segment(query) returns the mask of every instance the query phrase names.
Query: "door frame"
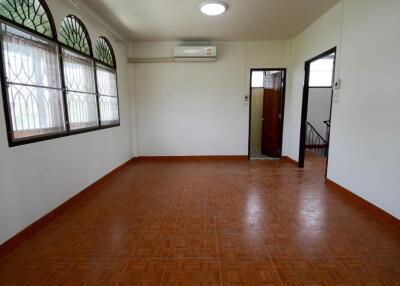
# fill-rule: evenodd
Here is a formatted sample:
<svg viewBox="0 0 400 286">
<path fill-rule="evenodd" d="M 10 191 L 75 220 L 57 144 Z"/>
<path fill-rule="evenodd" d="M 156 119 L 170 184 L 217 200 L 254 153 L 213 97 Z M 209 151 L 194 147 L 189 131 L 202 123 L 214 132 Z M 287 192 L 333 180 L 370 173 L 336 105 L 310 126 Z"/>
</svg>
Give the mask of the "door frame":
<svg viewBox="0 0 400 286">
<path fill-rule="evenodd" d="M 304 168 L 305 160 L 306 139 L 307 121 L 308 112 L 309 94 L 309 88 L 310 69 L 311 63 L 315 61 L 325 57 L 335 52 L 333 71 L 331 103 L 330 110 L 330 119 L 332 114 L 333 96 L 334 84 L 336 73 L 337 47 L 333 47 L 327 51 L 315 57 L 310 59 L 305 62 L 305 72 L 303 89 L 302 106 L 301 117 L 300 138 L 299 151 L 299 155 L 298 168 Z M 328 138 L 328 148 L 327 155 L 328 153 L 326 168 L 326 176 L 327 174 L 329 156 L 330 136 L 331 130 L 332 125 L 329 129 Z"/>
<path fill-rule="evenodd" d="M 264 71 L 265 73 L 268 71 L 281 71 L 284 73 L 283 84 L 283 88 L 281 104 L 281 111 L 282 117 L 280 131 L 280 154 L 279 158 L 283 157 L 282 156 L 283 133 L 284 122 L 285 110 L 285 105 L 286 87 L 287 73 L 287 69 L 285 68 L 251 68 L 250 71 L 249 95 L 249 121 L 248 142 L 248 160 L 252 159 L 251 158 L 251 126 L 252 120 L 251 122 L 252 106 L 252 75 L 253 71 Z"/>
</svg>

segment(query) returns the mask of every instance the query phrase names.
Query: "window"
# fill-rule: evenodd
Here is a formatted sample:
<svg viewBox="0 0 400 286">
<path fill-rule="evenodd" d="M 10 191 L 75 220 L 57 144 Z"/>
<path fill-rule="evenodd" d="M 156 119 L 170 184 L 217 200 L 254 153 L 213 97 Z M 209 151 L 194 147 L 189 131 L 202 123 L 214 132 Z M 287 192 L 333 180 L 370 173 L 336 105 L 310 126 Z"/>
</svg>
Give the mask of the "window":
<svg viewBox="0 0 400 286">
<path fill-rule="evenodd" d="M 29 138 L 34 138 L 64 133 L 66 130 L 58 54 L 58 45 L 45 38 L 52 36 L 51 21 L 44 12 L 46 10 L 40 5 L 36 6 L 37 14 L 24 15 L 14 12 L 13 8 L 19 11 L 30 11 L 34 7 L 29 5 L 32 1 L 25 2 L 19 1 L 14 5 L 10 7 L 10 1 L 0 1 L 0 12 L 1 16 L 14 19 L 18 23 L 29 23 L 26 32 L 5 23 L 1 23 L 3 67 L 3 76 L 2 80 L 4 101 L 7 103 L 6 114 L 9 123 L 8 130 L 9 141 L 16 142 Z M 29 30 L 42 33 L 43 37 L 34 35 Z"/>
<path fill-rule="evenodd" d="M 104 37 L 100 37 L 97 41 L 94 56 L 89 35 L 83 23 L 76 17 L 72 15 L 67 16 L 61 24 L 58 40 L 53 18 L 44 0 L 0 0 L 0 9 L 1 57 L 3 65 L 0 66 L 0 73 L 8 136 L 10 146 L 14 146 L 87 131 L 116 126 L 120 124 L 118 104 L 117 76 L 115 56 L 110 42 Z"/>
<path fill-rule="evenodd" d="M 54 22 L 49 11 L 48 7 L 44 1 L 34 0 L 0 0 L 0 16 L 4 17 L 12 22 L 23 26 L 30 30 L 34 31 L 39 34 L 51 39 L 54 38 L 55 34 Z"/>
<path fill-rule="evenodd" d="M 83 23 L 74 15 L 70 15 L 65 18 L 61 24 L 60 38 L 60 42 L 73 49 L 89 56 L 92 56 L 92 54 L 89 35 Z"/>
<path fill-rule="evenodd" d="M 103 63 L 96 65 L 97 77 L 97 82 L 99 98 L 100 114 L 101 125 L 112 125 L 119 124 L 118 92 L 117 89 L 117 79 L 115 65 L 115 57 L 113 51 L 109 42 L 106 38 L 101 37 L 97 40 L 96 47 L 96 58 Z"/>
<path fill-rule="evenodd" d="M 115 63 L 115 56 L 112 48 L 111 45 L 108 40 L 104 37 L 99 37 L 99 38 L 96 43 L 96 58 L 100 61 L 109 66 L 115 69 L 116 64 Z"/>
<path fill-rule="evenodd" d="M 252 78 L 251 87 L 254 88 L 263 88 L 264 86 L 264 71 L 253 71 L 252 74 Z"/>
<path fill-rule="evenodd" d="M 61 25 L 60 41 L 70 48 L 77 52 L 73 52 L 66 48 L 63 48 L 63 63 L 65 84 L 67 96 L 68 113 L 70 130 L 77 130 L 96 127 L 99 125 L 98 118 L 96 87 L 94 76 L 94 61 L 84 55 L 91 55 L 90 40 L 86 29 L 77 17 L 70 15 L 65 18 Z"/>
<path fill-rule="evenodd" d="M 69 124 L 71 130 L 76 130 L 94 127 L 98 126 L 98 120 L 97 99 L 94 76 L 94 61 L 66 49 L 63 49 L 63 65 L 68 108 Z"/>
<path fill-rule="evenodd" d="M 98 64 L 97 67 L 97 76 L 99 97 L 100 111 L 100 117 L 102 125 L 109 125 L 118 124 L 119 122 L 118 106 L 117 87 L 116 76 L 115 72 L 106 67 Z"/>
<path fill-rule="evenodd" d="M 333 76 L 334 68 L 334 61 L 335 53 L 324 58 L 315 61 L 311 63 L 310 68 L 309 88 L 310 87 L 332 87 L 333 80 L 334 74 Z"/>
</svg>

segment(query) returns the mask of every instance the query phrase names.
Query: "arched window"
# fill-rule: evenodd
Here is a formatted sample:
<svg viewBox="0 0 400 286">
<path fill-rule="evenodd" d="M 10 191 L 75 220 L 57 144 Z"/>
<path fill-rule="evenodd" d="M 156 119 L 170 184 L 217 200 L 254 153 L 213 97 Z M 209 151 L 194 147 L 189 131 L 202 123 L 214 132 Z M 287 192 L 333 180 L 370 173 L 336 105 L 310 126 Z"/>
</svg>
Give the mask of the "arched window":
<svg viewBox="0 0 400 286">
<path fill-rule="evenodd" d="M 96 47 L 95 49 L 96 53 L 95 55 L 97 59 L 101 62 L 110 66 L 111 67 L 115 68 L 115 57 L 113 49 L 108 39 L 102 36 L 103 37 L 99 37 L 96 43 Z"/>
<path fill-rule="evenodd" d="M 91 56 L 92 54 L 90 37 L 83 23 L 75 16 L 70 15 L 62 21 L 59 38 L 60 42 L 64 44 L 62 49 L 64 77 L 66 92 L 70 130 L 78 130 L 92 128 L 99 126 L 95 77 L 94 68 L 94 61 Z"/>
<path fill-rule="evenodd" d="M 89 34 L 82 21 L 73 15 L 66 16 L 60 26 L 59 35 L 57 33 L 51 13 L 44 0 L 0 0 L 0 23 L 1 43 L 0 60 L 0 74 L 8 137 L 10 146 L 14 146 L 79 133 L 85 131 L 111 127 L 119 125 L 119 118 L 116 65 L 114 52 L 110 43 L 104 36 L 97 39 L 94 56 Z"/>
<path fill-rule="evenodd" d="M 50 12 L 45 2 L 38 0 L 20 0 L 16 1 L 8 0 L 0 0 L 0 16 L 14 23 L 22 26 L 45 36 L 49 38 L 54 38 L 56 34 L 54 22 Z"/>
<path fill-rule="evenodd" d="M 86 28 L 79 18 L 73 15 L 70 15 L 65 18 L 61 24 L 60 34 L 59 38 L 60 42 L 64 43 L 64 44 L 73 49 L 89 56 L 92 56 L 92 51 L 90 38 Z"/>
<path fill-rule="evenodd" d="M 96 43 L 96 57 L 98 61 L 96 65 L 97 82 L 99 98 L 100 118 L 102 125 L 112 125 L 119 124 L 119 112 L 118 101 L 117 80 L 115 58 L 114 52 L 110 43 L 105 37 L 99 37 Z"/>
<path fill-rule="evenodd" d="M 57 42 L 50 40 L 55 38 L 56 32 L 51 15 L 44 1 L 36 0 L 0 0 L 0 16 L 2 40 L 2 51 L 1 55 L 3 62 L 1 73 L 3 100 L 6 104 L 5 111 L 9 141 L 11 146 L 20 144 L 20 142 L 28 140 L 37 140 L 44 137 L 59 136 L 67 131 L 64 114 L 62 85 L 60 76 L 59 51 Z"/>
</svg>

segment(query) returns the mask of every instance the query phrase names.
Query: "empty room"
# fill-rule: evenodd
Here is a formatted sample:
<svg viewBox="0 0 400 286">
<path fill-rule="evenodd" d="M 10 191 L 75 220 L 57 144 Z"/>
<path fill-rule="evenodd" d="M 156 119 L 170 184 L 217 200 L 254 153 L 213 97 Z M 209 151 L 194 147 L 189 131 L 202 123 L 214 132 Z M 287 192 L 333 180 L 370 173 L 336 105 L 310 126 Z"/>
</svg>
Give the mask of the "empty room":
<svg viewBox="0 0 400 286">
<path fill-rule="evenodd" d="M 0 285 L 172 285 L 176 286 L 349 285 L 400 285 L 400 1 L 395 0 L 0 0 L 0 266 Z"/>
</svg>

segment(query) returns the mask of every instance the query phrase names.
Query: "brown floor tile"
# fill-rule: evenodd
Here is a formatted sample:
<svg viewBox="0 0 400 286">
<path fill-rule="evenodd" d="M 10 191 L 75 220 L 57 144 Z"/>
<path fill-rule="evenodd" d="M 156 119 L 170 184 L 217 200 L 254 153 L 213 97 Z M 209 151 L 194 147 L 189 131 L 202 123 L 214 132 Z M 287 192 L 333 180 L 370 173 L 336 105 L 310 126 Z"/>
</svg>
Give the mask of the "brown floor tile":
<svg viewBox="0 0 400 286">
<path fill-rule="evenodd" d="M 216 229 L 220 231 L 230 231 L 239 232 L 250 231 L 255 229 L 255 225 L 253 219 L 249 214 L 245 213 L 245 214 L 241 213 L 236 209 L 235 211 L 217 212 L 215 217 Z"/>
<path fill-rule="evenodd" d="M 105 258 L 122 257 L 126 255 L 126 245 L 128 244 L 130 236 L 125 232 L 119 232 L 99 231 L 95 230 L 88 233 L 86 237 L 79 242 L 77 246 L 73 249 L 72 256 L 75 258 Z"/>
<path fill-rule="evenodd" d="M 170 257 L 175 258 L 218 258 L 218 251 L 216 235 L 215 231 L 190 231 L 182 232 L 184 231 L 175 233 L 171 250 Z"/>
<path fill-rule="evenodd" d="M 277 285 L 281 285 L 279 277 L 275 270 L 273 265 L 269 259 L 251 259 L 231 260 L 221 259 L 221 269 L 223 285 L 238 285 L 255 286 L 270 285 L 268 286 Z"/>
<path fill-rule="evenodd" d="M 87 231 L 69 231 L 65 232 L 61 231 L 54 231 L 46 229 L 35 234 L 32 238 L 25 242 L 10 255 L 16 258 L 29 259 L 58 259 L 72 256 L 74 251 L 82 240 L 86 238 L 88 233 Z"/>
<path fill-rule="evenodd" d="M 47 280 L 56 270 L 57 260 L 43 259 L 15 259 L 4 261 L 0 261 L 2 263 L 0 266 L 0 285 L 43 285 Z"/>
<path fill-rule="evenodd" d="M 124 250 L 123 257 L 140 258 L 164 258 L 168 257 L 172 243 L 173 237 L 171 232 L 133 232 L 129 237 L 127 243 L 123 246 Z"/>
<path fill-rule="evenodd" d="M 164 269 L 166 262 L 164 259 L 131 259 L 129 260 L 123 259 L 115 262 L 115 267 L 110 271 L 105 279 L 105 285 L 145 285 L 149 286 L 154 285 L 161 285 Z"/>
<path fill-rule="evenodd" d="M 389 257 L 377 257 L 373 258 L 351 258 L 329 259 L 274 259 L 273 263 L 284 285 L 400 285 L 400 262 L 399 258 Z"/>
<path fill-rule="evenodd" d="M 153 231 L 157 232 L 162 231 L 174 231 L 177 227 L 177 219 L 178 219 L 177 215 L 172 215 L 158 216 L 150 215 L 148 216 L 143 216 L 140 220 L 135 230 L 136 231 Z"/>
<path fill-rule="evenodd" d="M 116 268 L 116 264 L 113 260 L 109 259 L 98 258 L 82 259 L 72 258 L 74 259 L 66 259 L 59 261 L 56 265 L 56 269 L 49 277 L 44 284 L 45 285 L 106 285 L 108 275 L 112 270 Z"/>
<path fill-rule="evenodd" d="M 220 273 L 220 269 L 219 264 L 217 259 L 191 258 L 189 259 L 170 259 L 166 266 L 162 285 L 169 286 L 196 286 L 200 285 L 205 286 L 221 286 Z"/>
<path fill-rule="evenodd" d="M 216 227 L 215 220 L 214 216 L 202 212 L 198 212 L 192 213 L 189 210 L 188 212 L 182 211 L 176 223 L 176 227 L 177 231 L 215 231 Z"/>
<path fill-rule="evenodd" d="M 279 161 L 201 160 L 196 159 L 184 160 L 170 159 L 137 161 L 90 193 L 55 220 L 6 256 L 0 259 L 0 285 L 239 285 L 400 285 L 400 234 L 392 228 L 343 196 L 330 190 L 324 183 L 325 161 L 307 154 L 306 169 L 300 170 L 287 163 Z"/>
<path fill-rule="evenodd" d="M 268 258 L 268 254 L 260 237 L 258 233 L 254 231 L 236 232 L 226 231 L 222 231 L 217 233 L 218 241 L 218 245 L 221 258 L 228 259 L 226 258 L 233 259 L 256 258 Z"/>
</svg>

